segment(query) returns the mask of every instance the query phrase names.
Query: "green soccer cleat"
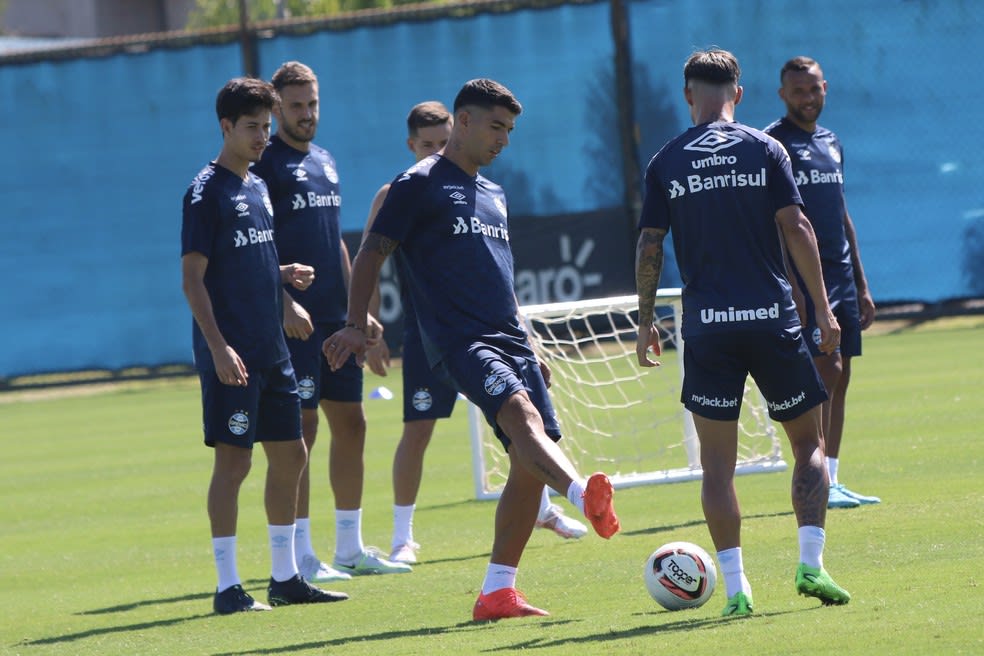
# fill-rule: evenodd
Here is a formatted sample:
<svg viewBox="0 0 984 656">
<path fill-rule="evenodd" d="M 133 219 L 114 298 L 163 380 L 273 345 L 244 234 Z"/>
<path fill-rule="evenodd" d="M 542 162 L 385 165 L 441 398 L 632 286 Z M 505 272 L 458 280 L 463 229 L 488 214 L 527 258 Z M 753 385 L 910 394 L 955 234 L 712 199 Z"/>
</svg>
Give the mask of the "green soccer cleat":
<svg viewBox="0 0 984 656">
<path fill-rule="evenodd" d="M 842 495 L 855 500 L 861 505 L 869 505 L 881 503 L 881 498 L 874 496 L 867 496 L 854 492 L 847 488 L 842 484 L 837 484 L 830 487 L 837 488 Z"/>
<path fill-rule="evenodd" d="M 840 485 L 831 485 L 829 488 L 827 508 L 855 508 L 861 505 L 860 501 L 845 494 Z"/>
<path fill-rule="evenodd" d="M 851 598 L 850 593 L 838 585 L 823 568 L 813 568 L 801 563 L 798 567 L 795 579 L 796 588 L 799 594 L 818 598 L 825 605 L 840 605 L 847 604 Z"/>
<path fill-rule="evenodd" d="M 751 596 L 740 591 L 729 598 L 721 614 L 724 617 L 739 617 L 750 616 L 753 612 L 753 604 Z"/>
</svg>

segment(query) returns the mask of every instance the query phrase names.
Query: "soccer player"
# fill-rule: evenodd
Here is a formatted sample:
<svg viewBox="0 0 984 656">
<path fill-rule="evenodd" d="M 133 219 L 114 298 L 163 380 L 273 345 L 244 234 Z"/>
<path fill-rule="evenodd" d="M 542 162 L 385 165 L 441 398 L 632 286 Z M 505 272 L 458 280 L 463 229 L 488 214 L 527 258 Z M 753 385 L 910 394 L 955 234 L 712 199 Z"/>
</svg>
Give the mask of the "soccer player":
<svg viewBox="0 0 984 656">
<path fill-rule="evenodd" d="M 319 273 L 310 287 L 302 291 L 292 290 L 293 301 L 285 314 L 284 329 L 300 387 L 302 432 L 310 454 L 315 443 L 319 425 L 318 404 L 326 416 L 330 433 L 329 472 L 335 505 L 336 544 L 333 567 L 326 565 L 315 553 L 311 539 L 309 466 L 303 469 L 298 491 L 296 555 L 301 574 L 309 581 L 322 582 L 366 574 L 404 573 L 412 570 L 408 565 L 391 562 L 363 543 L 361 526 L 366 422 L 362 400 L 363 372 L 354 357 L 334 371 L 329 371 L 319 348 L 325 337 L 345 324 L 347 295 L 351 263 L 339 226 L 341 198 L 337 169 L 331 153 L 312 143 L 319 123 L 319 91 L 317 77 L 308 66 L 291 60 L 278 68 L 271 80 L 281 99 L 274 111 L 278 129 L 254 172 L 267 182 L 274 208 L 276 246 L 282 262 L 299 261 L 312 264 Z M 374 319 L 368 326 L 374 337 L 382 332 Z"/>
<path fill-rule="evenodd" d="M 449 140 L 442 152 L 423 159 L 394 180 L 354 263 L 348 315 L 351 325 L 333 334 L 324 342 L 323 351 L 334 370 L 354 354 L 365 353 L 368 305 L 385 259 L 399 247 L 404 257 L 406 278 L 428 362 L 458 390 L 479 406 L 509 455 L 510 469 L 496 512 L 494 545 L 484 582 L 473 609 L 473 620 L 490 620 L 548 613 L 529 604 L 515 586 L 518 564 L 536 521 L 544 483 L 563 494 L 586 515 L 599 535 L 609 538 L 621 528 L 612 503 L 613 488 L 607 476 L 597 472 L 585 482 L 556 444 L 561 432 L 546 389 L 549 370 L 536 360 L 518 312 L 513 286 L 513 260 L 509 243 L 508 214 L 504 191 L 479 173 L 508 145 L 521 105 L 507 88 L 491 79 L 475 79 L 465 84 L 454 100 L 454 121 Z"/>
<path fill-rule="evenodd" d="M 752 614 L 752 590 L 743 569 L 740 534 L 741 515 L 734 482 L 741 400 L 745 379 L 750 373 L 766 399 L 770 417 L 783 424 L 793 451 L 792 502 L 798 524 L 799 561 L 794 584 L 799 593 L 819 598 L 825 604 L 847 604 L 851 595 L 832 580 L 822 565 L 828 481 L 824 458 L 820 405 L 827 397 L 803 338 L 784 265 L 780 233 L 809 293 L 815 298 L 820 351 L 830 353 L 838 345 L 839 327 L 826 300 L 814 233 L 801 209 L 802 202 L 793 179 L 788 155 L 776 140 L 734 120 L 734 111 L 742 96 L 739 63 L 729 51 L 714 49 L 692 53 L 684 68 L 684 94 L 694 126 L 670 141 L 652 158 L 646 173 L 646 193 L 640 221 L 636 273 L 639 298 L 639 331 L 636 350 L 640 366 L 657 366 L 648 350 L 659 356 L 658 333 L 652 318 L 662 265 L 664 237 L 671 230 L 683 287 L 684 380 L 680 399 L 693 416 L 699 438 L 702 469 L 702 506 L 725 581 L 728 599 L 722 615 L 739 616 Z"/>
<path fill-rule="evenodd" d="M 404 321 L 404 332 L 402 350 L 402 381 L 404 393 L 404 428 L 393 461 L 394 521 L 391 561 L 412 564 L 417 562 L 417 552 L 420 547 L 413 537 L 413 516 L 422 476 L 424 455 L 433 433 L 437 420 L 451 416 L 458 392 L 430 369 L 424 352 L 413 304 L 405 284 L 401 251 L 393 255 L 398 268 Z M 448 142 L 453 121 L 446 107 L 438 101 L 426 101 L 413 106 L 407 117 L 408 137 L 406 143 L 418 162 L 444 148 Z M 549 529 L 566 538 L 581 538 L 588 532 L 585 525 L 565 515 L 561 507 L 551 502 L 545 486 L 535 526 Z M 367 363 L 375 373 L 385 376 L 390 354 L 385 342 L 380 340 L 379 344 L 367 352 Z M 372 202 L 365 229 L 367 235 L 390 186 L 386 183 L 376 194 Z M 370 315 L 379 316 L 379 295 L 377 291 L 370 302 Z"/>
<path fill-rule="evenodd" d="M 297 483 L 308 458 L 301 434 L 297 385 L 282 331 L 284 283 L 305 291 L 315 278 L 312 266 L 295 264 L 280 265 L 273 239 L 272 208 L 264 182 L 248 170 L 261 157 L 270 134 L 271 111 L 278 96 L 271 85 L 256 79 L 239 78 L 229 81 L 217 94 L 216 109 L 224 141 L 218 157 L 197 174 L 183 198 L 182 261 L 183 289 L 193 316 L 193 348 L 201 385 L 205 444 L 214 448 L 214 464 L 207 501 L 218 582 L 212 605 L 218 614 L 270 609 L 243 590 L 236 564 L 236 538 L 239 489 L 250 468 L 253 444 L 261 442 L 268 460 L 265 501 L 272 561 L 268 598 L 271 605 L 329 602 L 346 599 L 348 595 L 324 591 L 310 585 L 298 574 L 293 551 Z"/>
<path fill-rule="evenodd" d="M 837 135 L 816 123 L 825 104 L 827 84 L 819 64 L 811 58 L 800 56 L 786 62 L 780 72 L 781 87 L 778 92 L 787 109 L 786 116 L 766 127 L 765 132 L 782 143 L 790 156 L 796 182 L 805 205 L 805 211 L 816 234 L 828 301 L 842 329 L 840 347 L 828 355 L 817 349 L 817 328 L 812 300 L 801 293 L 796 276 L 791 277 L 796 301 L 803 313 L 808 345 L 830 398 L 823 407 L 823 426 L 830 483 L 828 508 L 847 508 L 880 502 L 879 498 L 854 492 L 838 482 L 838 464 L 844 424 L 846 397 L 850 379 L 852 358 L 861 355 L 861 333 L 871 325 L 875 315 L 875 308 L 864 272 L 857 244 L 855 228 L 846 207 L 843 176 L 843 151 Z"/>
</svg>

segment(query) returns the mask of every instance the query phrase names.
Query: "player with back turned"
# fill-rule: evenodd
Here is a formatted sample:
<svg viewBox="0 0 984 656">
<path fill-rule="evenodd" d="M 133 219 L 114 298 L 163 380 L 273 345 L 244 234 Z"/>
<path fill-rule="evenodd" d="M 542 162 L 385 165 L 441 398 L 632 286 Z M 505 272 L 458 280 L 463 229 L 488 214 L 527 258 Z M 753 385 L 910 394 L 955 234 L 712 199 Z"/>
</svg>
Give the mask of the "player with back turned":
<svg viewBox="0 0 984 656">
<path fill-rule="evenodd" d="M 699 439 L 702 470 L 701 502 L 729 596 L 722 615 L 741 616 L 752 614 L 752 592 L 742 564 L 741 515 L 734 480 L 738 441 L 738 421 L 745 380 L 750 373 L 764 395 L 771 418 L 783 424 L 795 461 L 792 473 L 792 503 L 798 524 L 799 564 L 794 575 L 797 592 L 818 598 L 825 604 L 845 604 L 851 596 L 828 576 L 822 562 L 828 481 L 824 458 L 820 406 L 827 396 L 803 339 L 784 264 L 781 238 L 816 302 L 820 349 L 830 353 L 838 344 L 840 330 L 826 300 L 816 242 L 792 176 L 789 158 L 781 144 L 763 133 L 735 121 L 734 111 L 742 96 L 739 64 L 731 52 L 715 49 L 693 53 L 684 67 L 684 94 L 694 126 L 666 144 L 651 160 L 646 173 L 646 190 L 637 249 L 637 285 L 639 297 L 639 331 L 636 349 L 640 366 L 656 367 L 648 352 L 659 354 L 659 337 L 652 318 L 663 261 L 663 240 L 671 230 L 683 287 L 684 379 L 681 400 L 692 414 Z"/>
</svg>

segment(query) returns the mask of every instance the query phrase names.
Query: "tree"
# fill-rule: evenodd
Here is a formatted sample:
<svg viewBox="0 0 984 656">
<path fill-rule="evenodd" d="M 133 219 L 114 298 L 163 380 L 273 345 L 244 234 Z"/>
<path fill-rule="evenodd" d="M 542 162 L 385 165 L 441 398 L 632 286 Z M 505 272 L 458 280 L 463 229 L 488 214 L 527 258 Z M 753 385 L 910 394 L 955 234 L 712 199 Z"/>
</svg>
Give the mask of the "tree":
<svg viewBox="0 0 984 656">
<path fill-rule="evenodd" d="M 373 8 L 387 8 L 415 2 L 436 2 L 441 0 L 246 0 L 250 22 L 270 20 L 280 18 L 325 16 L 342 12 Z M 239 24 L 239 0 L 196 0 L 196 4 L 190 13 L 187 25 L 188 30 Z"/>
</svg>

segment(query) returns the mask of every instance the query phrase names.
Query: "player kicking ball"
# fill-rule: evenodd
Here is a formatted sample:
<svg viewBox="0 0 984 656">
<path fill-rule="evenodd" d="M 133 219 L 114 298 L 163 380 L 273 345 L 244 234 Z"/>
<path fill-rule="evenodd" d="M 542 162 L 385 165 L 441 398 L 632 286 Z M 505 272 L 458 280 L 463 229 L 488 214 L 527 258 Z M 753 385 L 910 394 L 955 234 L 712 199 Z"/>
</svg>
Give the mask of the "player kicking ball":
<svg viewBox="0 0 984 656">
<path fill-rule="evenodd" d="M 454 100 L 454 123 L 448 144 L 440 153 L 427 157 L 395 179 L 354 262 L 348 312 L 351 325 L 331 335 L 322 346 L 330 366 L 340 368 L 351 354 L 365 354 L 367 309 L 384 261 L 399 247 L 406 263 L 407 280 L 429 366 L 480 408 L 509 456 L 510 468 L 496 512 L 492 552 L 481 591 L 472 611 L 474 621 L 549 614 L 530 604 L 516 587 L 518 565 L 537 520 L 544 483 L 564 496 L 584 514 L 599 535 L 608 539 L 621 528 L 612 503 L 613 488 L 606 474 L 596 473 L 585 481 L 556 443 L 562 435 L 547 389 L 550 370 L 536 359 L 520 318 L 513 288 L 513 260 L 509 242 L 507 201 L 501 188 L 479 174 L 509 143 L 509 135 L 522 108 L 510 91 L 493 80 L 477 79 L 466 83 Z"/>
</svg>

